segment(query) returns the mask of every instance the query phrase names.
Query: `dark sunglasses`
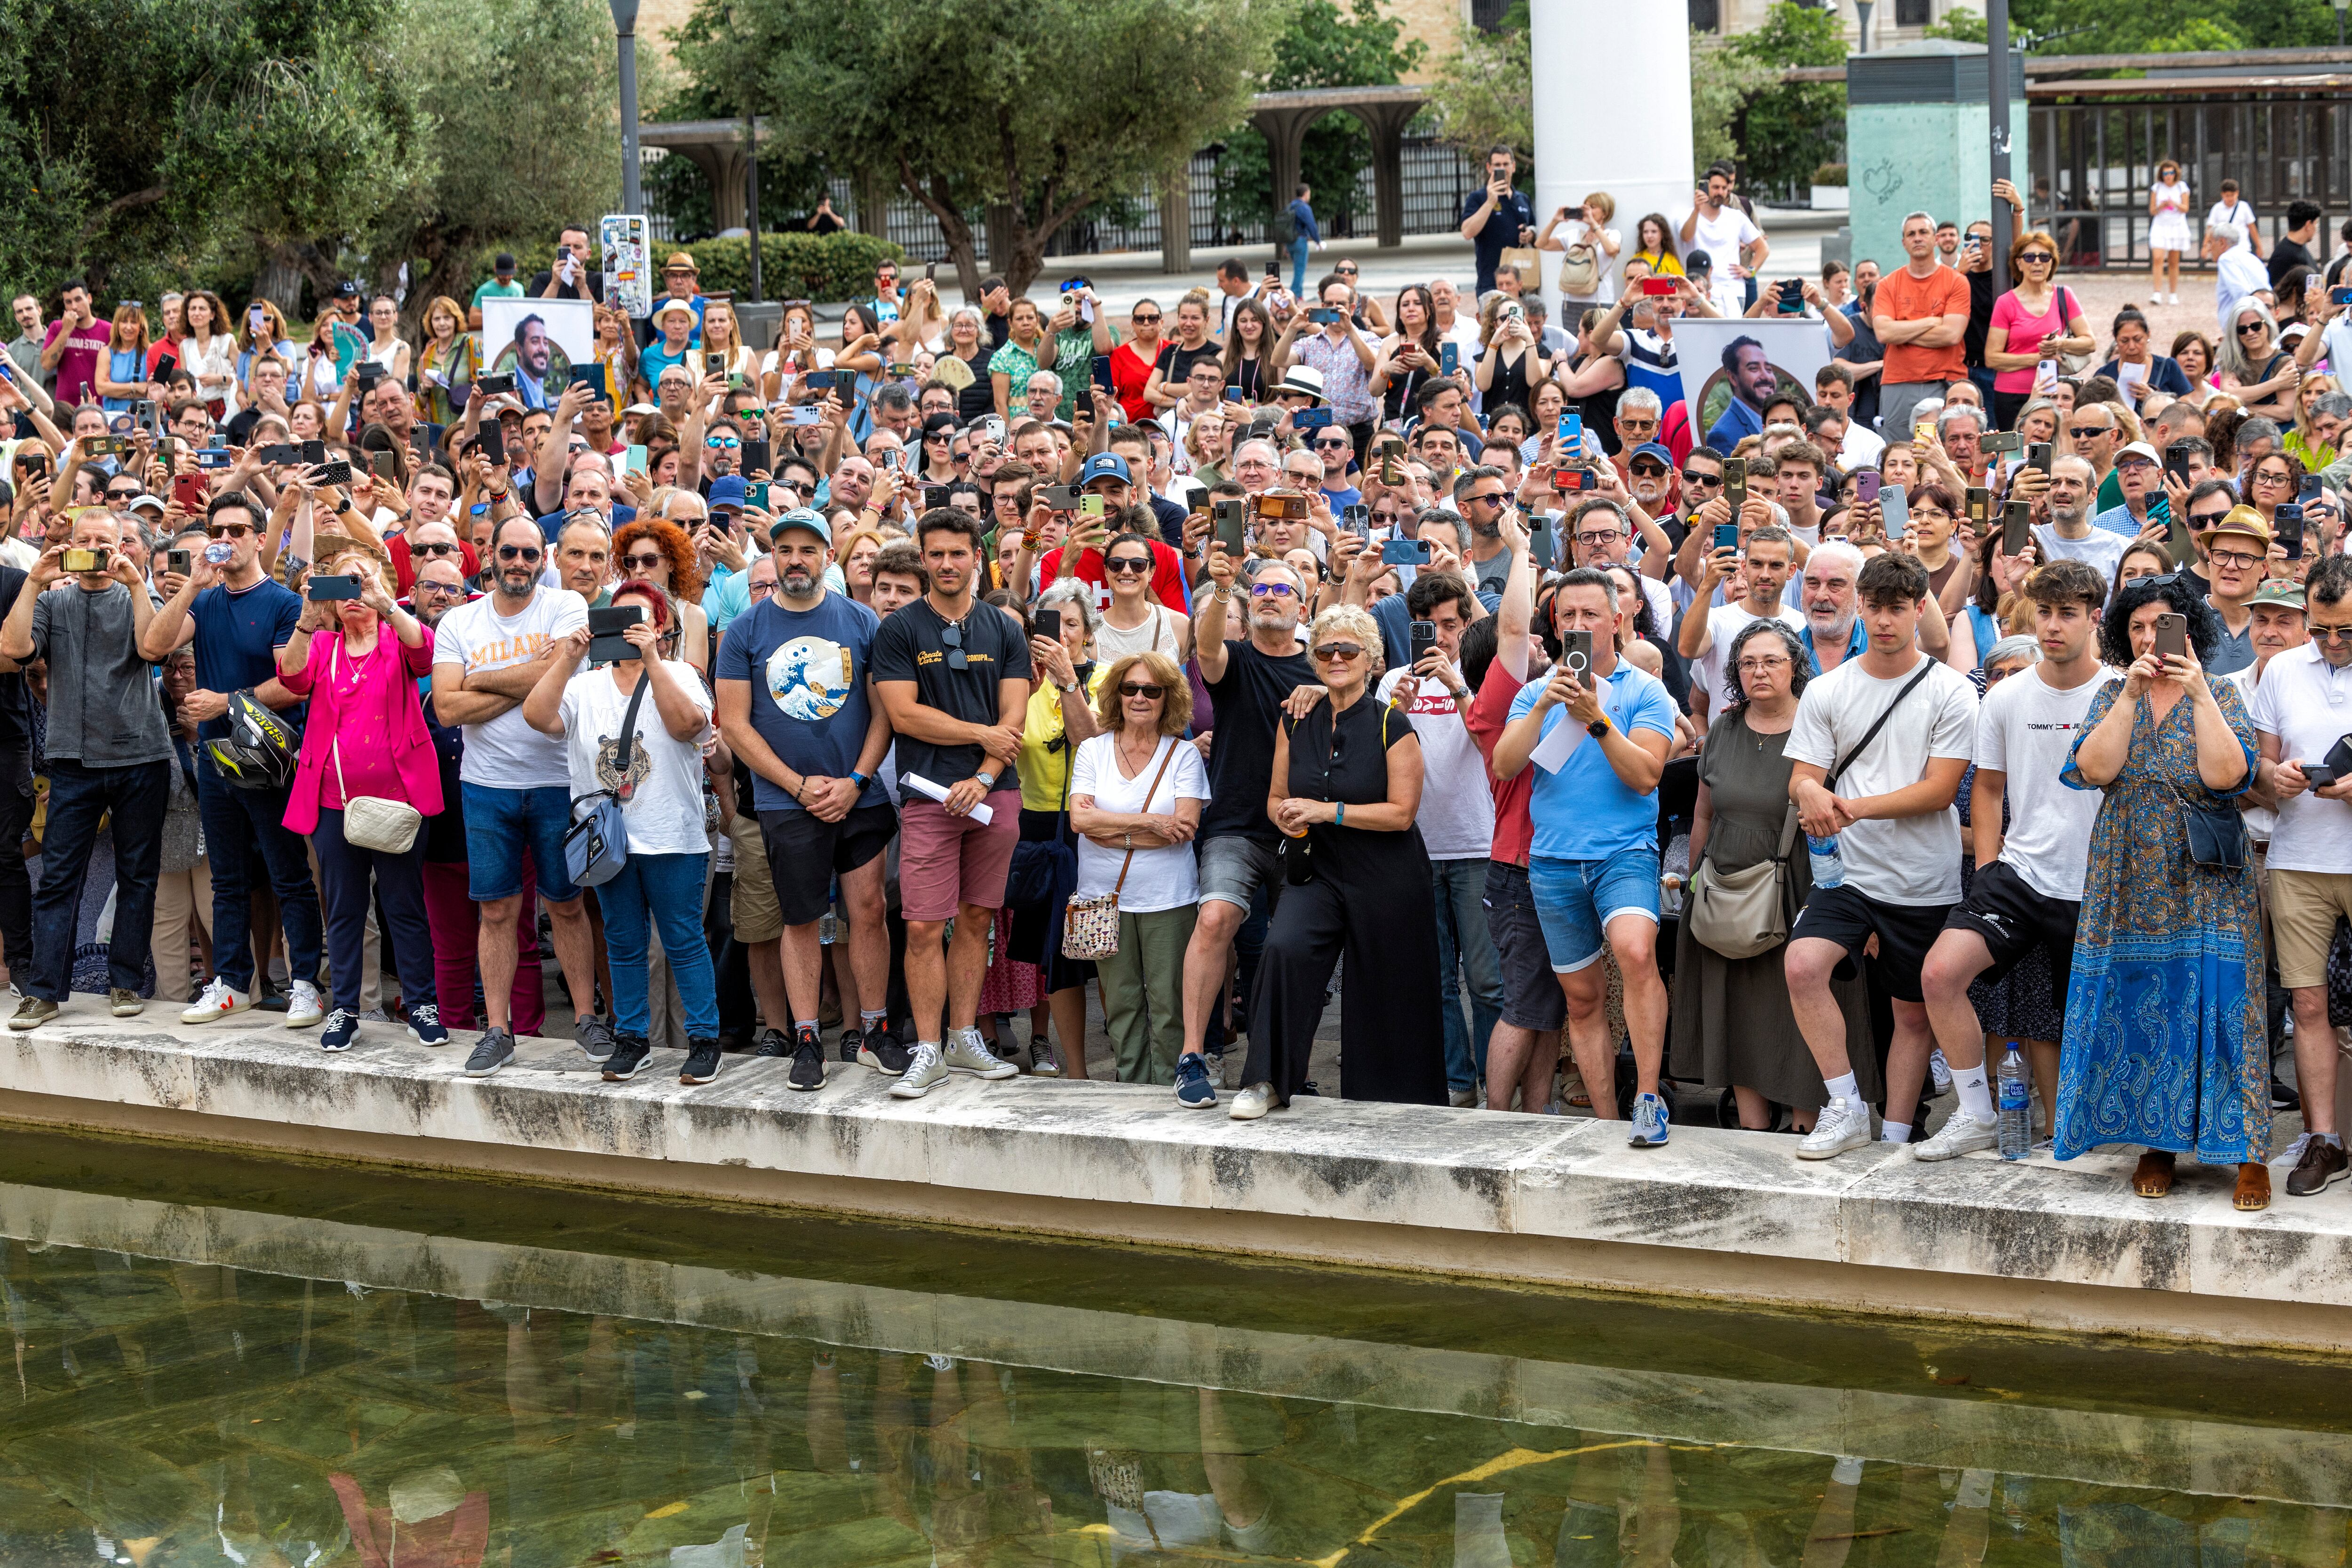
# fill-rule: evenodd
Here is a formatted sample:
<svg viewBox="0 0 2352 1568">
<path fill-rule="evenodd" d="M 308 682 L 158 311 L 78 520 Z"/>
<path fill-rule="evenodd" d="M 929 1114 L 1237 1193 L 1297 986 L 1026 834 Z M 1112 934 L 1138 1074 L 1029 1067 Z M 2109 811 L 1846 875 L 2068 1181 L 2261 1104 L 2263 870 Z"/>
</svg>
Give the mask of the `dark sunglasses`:
<svg viewBox="0 0 2352 1568">
<path fill-rule="evenodd" d="M 2072 437 L 2079 438 L 2107 434 L 2109 426 L 2070 426 L 2067 433 Z"/>
<path fill-rule="evenodd" d="M 1150 558 L 1123 557 L 1106 560 L 1105 568 L 1108 573 L 1141 574 L 1150 573 L 1152 563 Z"/>
<path fill-rule="evenodd" d="M 2258 321 L 2241 323 L 2235 328 L 2237 335 L 2251 335 L 2265 332 L 2270 330 L 2265 323 Z"/>
<path fill-rule="evenodd" d="M 2054 257 L 2052 253 L 2036 250 L 2023 253 L 2018 258 L 2021 264 L 2037 262 L 2047 264 L 2054 261 Z"/>
<path fill-rule="evenodd" d="M 412 545 L 412 552 L 415 554 L 431 555 L 450 555 L 455 556 L 462 554 L 462 545 L 455 542 L 433 542 Z"/>
<path fill-rule="evenodd" d="M 1130 321 L 1137 325 L 1158 324 L 1163 320 L 1160 313 L 1148 314 L 1136 313 L 1131 315 Z"/>
<path fill-rule="evenodd" d="M 1702 486 L 1717 487 L 1723 485 L 1724 479 L 1720 474 L 1708 474 L 1685 468 L 1681 473 L 1681 479 L 1685 483 Z"/>
<path fill-rule="evenodd" d="M 1165 696 L 1165 688 L 1160 685 L 1129 681 L 1122 682 L 1118 689 L 1123 698 L 1142 698 L 1157 700 Z"/>
<path fill-rule="evenodd" d="M 1664 464 L 1644 460 L 1629 463 L 1629 472 L 1634 475 L 1647 477 L 1663 477 L 1668 471 Z"/>
<path fill-rule="evenodd" d="M 526 563 L 537 563 L 542 559 L 542 551 L 535 547 L 500 545 L 496 552 L 501 561 L 520 561 Z"/>
<path fill-rule="evenodd" d="M 1325 662 L 1353 659 L 1361 656 L 1364 650 L 1360 645 L 1350 643 L 1330 643 L 1317 647 L 1313 651 L 1314 659 Z"/>
<path fill-rule="evenodd" d="M 207 525 L 205 531 L 208 538 L 218 540 L 242 538 L 253 531 L 248 524 L 235 524 Z"/>
<path fill-rule="evenodd" d="M 950 624 L 940 627 L 940 640 L 946 651 L 946 665 L 949 669 L 961 672 L 969 669 L 969 658 L 963 647 L 963 639 L 961 626 Z"/>
<path fill-rule="evenodd" d="M 665 557 L 656 552 L 653 553 L 624 555 L 621 559 L 620 565 L 633 572 L 657 568 L 665 564 Z"/>
</svg>

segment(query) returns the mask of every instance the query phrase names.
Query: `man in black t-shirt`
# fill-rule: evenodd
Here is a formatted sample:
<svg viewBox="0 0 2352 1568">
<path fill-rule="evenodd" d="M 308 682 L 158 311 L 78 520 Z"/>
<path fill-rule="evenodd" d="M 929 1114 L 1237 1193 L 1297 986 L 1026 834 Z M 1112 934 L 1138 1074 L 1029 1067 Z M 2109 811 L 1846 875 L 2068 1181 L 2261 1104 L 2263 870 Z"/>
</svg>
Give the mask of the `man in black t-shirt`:
<svg viewBox="0 0 2352 1568">
<path fill-rule="evenodd" d="M 578 226 L 567 226 L 560 231 L 555 266 L 534 275 L 526 290 L 531 298 L 602 300 L 604 297 L 603 275 L 593 268 L 599 253 L 592 246 L 588 231 Z"/>
<path fill-rule="evenodd" d="M 1184 962 L 1185 1048 L 1177 1068 L 1176 1098 L 1188 1108 L 1211 1108 L 1217 1103 L 1203 1052 L 1236 933 L 1260 888 L 1270 886 L 1277 876 L 1279 834 L 1266 813 L 1279 706 L 1291 691 L 1315 679 L 1297 635 L 1307 588 L 1294 569 L 1278 562 L 1263 563 L 1245 583 L 1221 542 L 1211 545 L 1209 574 L 1213 591 L 1196 598 L 1194 642 L 1199 671 L 1214 703 L 1216 726 L 1209 757 L 1211 794 L 1199 826 L 1199 914 Z M 1246 637 L 1228 638 L 1228 606 L 1237 594 L 1247 597 Z"/>
<path fill-rule="evenodd" d="M 905 973 L 919 1040 L 892 1095 L 919 1098 L 955 1069 L 994 1079 L 1018 1072 L 990 1051 L 974 1024 L 991 932 L 1019 833 L 1021 797 L 1016 769 L 1032 669 L 1028 641 L 1015 618 L 974 596 L 987 558 L 980 520 L 953 507 L 923 513 L 916 537 L 931 580 L 928 594 L 883 620 L 869 656 L 874 691 L 894 732 L 902 802 L 899 887 L 908 931 Z M 955 919 L 955 941 L 942 951 L 945 926 Z"/>
</svg>

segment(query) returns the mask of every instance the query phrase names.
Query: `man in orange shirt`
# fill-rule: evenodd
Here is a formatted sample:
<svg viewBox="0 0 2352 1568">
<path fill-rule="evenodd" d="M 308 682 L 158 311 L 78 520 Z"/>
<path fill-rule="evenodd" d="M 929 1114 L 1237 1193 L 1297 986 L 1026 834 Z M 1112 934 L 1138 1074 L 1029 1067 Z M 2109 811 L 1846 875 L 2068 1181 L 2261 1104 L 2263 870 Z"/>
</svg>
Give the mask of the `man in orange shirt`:
<svg viewBox="0 0 2352 1568">
<path fill-rule="evenodd" d="M 1908 258 L 1906 266 L 1880 279 L 1874 299 L 1872 326 L 1885 352 L 1882 374 L 1881 431 L 1890 442 L 1909 437 L 1912 409 L 1924 398 L 1941 398 L 1948 384 L 1967 378 L 1962 342 L 1969 310 L 1969 284 L 1964 275 L 1937 258 L 1935 219 L 1926 212 L 1914 212 L 1902 220 L 1902 242 Z"/>
</svg>

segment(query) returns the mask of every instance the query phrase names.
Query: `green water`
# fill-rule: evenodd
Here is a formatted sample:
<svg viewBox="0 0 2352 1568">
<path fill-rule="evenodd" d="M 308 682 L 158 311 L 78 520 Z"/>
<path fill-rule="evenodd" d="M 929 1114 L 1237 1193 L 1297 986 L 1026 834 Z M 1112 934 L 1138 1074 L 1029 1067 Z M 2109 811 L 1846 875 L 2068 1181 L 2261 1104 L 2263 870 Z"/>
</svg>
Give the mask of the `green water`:
<svg viewBox="0 0 2352 1568">
<path fill-rule="evenodd" d="M 1687 1308 L 1570 1292 L 1472 1289 L 1392 1276 L 1237 1264 L 1148 1249 L 1063 1246 L 221 1156 L 0 1131 L 0 1278 L 14 1354 L 0 1369 L 0 1563 L 273 1564 L 782 1566 L 1308 1563 L 1444 1567 L 2060 1563 L 2141 1568 L 2344 1563 L 2352 1501 L 2352 1367 L 2336 1362 L 1992 1334 L 1944 1327 Z"/>
</svg>

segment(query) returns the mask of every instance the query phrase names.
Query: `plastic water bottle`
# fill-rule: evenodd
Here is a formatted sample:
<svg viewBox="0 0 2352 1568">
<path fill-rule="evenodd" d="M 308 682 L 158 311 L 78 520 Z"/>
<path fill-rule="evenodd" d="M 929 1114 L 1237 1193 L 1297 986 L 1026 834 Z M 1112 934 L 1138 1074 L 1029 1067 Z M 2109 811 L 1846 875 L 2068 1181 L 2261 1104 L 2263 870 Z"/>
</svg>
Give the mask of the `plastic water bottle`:
<svg viewBox="0 0 2352 1568">
<path fill-rule="evenodd" d="M 1843 868 L 1838 837 L 1833 834 L 1826 837 L 1807 836 L 1811 874 L 1813 886 L 1817 888 L 1835 888 L 1843 885 Z"/>
<path fill-rule="evenodd" d="M 2015 1041 L 2011 1041 L 1997 1071 L 1997 1092 L 1999 1151 L 2004 1160 L 2025 1159 L 2031 1147 L 2030 1077 Z"/>
</svg>

